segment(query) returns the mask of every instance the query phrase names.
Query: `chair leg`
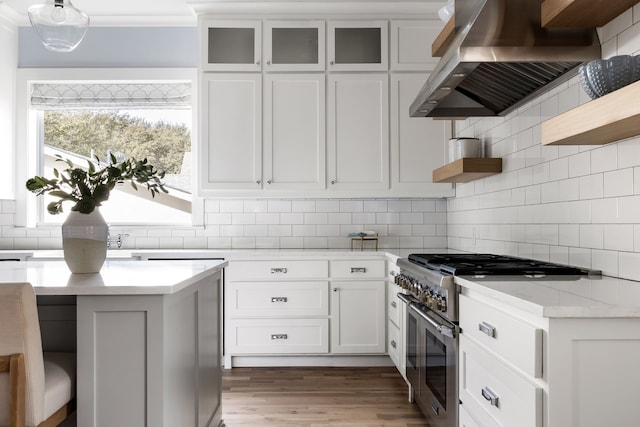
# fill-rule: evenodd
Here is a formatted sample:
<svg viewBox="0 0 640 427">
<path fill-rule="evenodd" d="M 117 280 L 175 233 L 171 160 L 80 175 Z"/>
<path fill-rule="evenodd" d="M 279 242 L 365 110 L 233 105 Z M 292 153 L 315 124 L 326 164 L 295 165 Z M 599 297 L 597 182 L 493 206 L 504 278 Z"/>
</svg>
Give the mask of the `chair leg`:
<svg viewBox="0 0 640 427">
<path fill-rule="evenodd" d="M 0 372 L 9 372 L 9 427 L 25 427 L 25 387 L 26 379 L 24 359 L 23 354 L 16 354 L 8 356 L 0 356 Z"/>
<path fill-rule="evenodd" d="M 56 427 L 70 415 L 74 411 L 75 407 L 75 400 L 72 400 L 53 413 L 50 417 L 39 424 L 38 427 Z"/>
</svg>

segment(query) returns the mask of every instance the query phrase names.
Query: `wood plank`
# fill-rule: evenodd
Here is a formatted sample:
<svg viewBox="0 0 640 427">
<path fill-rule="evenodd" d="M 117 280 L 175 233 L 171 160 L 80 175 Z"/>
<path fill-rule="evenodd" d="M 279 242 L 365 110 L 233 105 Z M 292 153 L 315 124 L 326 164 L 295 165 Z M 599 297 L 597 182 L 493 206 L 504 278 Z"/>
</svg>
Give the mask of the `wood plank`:
<svg viewBox="0 0 640 427">
<path fill-rule="evenodd" d="M 408 386 L 394 367 L 365 368 L 357 367 L 298 367 L 294 368 L 237 368 L 223 371 L 223 418 L 227 427 L 250 426 L 365 426 L 428 427 L 429 425 L 416 405 L 408 402 Z"/>
<path fill-rule="evenodd" d="M 638 100 L 640 93 L 640 81 L 634 83 L 609 94 L 586 103 L 567 112 L 552 118 L 542 123 L 541 131 L 542 135 L 541 139 L 543 145 L 600 145 L 635 136 L 640 134 L 640 104 Z"/>
<path fill-rule="evenodd" d="M 638 3 L 638 0 L 618 0 L 614 1 L 608 0 L 544 0 L 541 7 L 541 21 L 543 27 L 579 27 L 583 28 L 600 27 L 604 25 L 631 7 Z"/>
<path fill-rule="evenodd" d="M 436 38 L 432 44 L 432 57 L 439 57 L 443 56 L 446 51 L 455 37 L 455 15 L 453 15 Z"/>
<path fill-rule="evenodd" d="M 443 166 L 433 171 L 433 182 L 465 183 L 502 172 L 502 158 L 463 158 Z"/>
</svg>

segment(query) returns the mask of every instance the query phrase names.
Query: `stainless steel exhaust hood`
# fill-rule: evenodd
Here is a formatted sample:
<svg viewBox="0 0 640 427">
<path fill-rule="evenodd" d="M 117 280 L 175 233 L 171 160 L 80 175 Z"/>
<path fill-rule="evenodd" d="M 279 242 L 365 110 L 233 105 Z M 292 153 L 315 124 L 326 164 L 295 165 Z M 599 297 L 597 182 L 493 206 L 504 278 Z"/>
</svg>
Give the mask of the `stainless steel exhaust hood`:
<svg viewBox="0 0 640 427">
<path fill-rule="evenodd" d="M 541 28 L 541 0 L 455 0 L 455 38 L 410 107 L 410 116 L 415 117 L 464 117 L 505 115 L 543 89 L 562 82 L 576 74 L 578 66 L 587 61 L 601 58 L 601 48 L 595 28 Z"/>
</svg>

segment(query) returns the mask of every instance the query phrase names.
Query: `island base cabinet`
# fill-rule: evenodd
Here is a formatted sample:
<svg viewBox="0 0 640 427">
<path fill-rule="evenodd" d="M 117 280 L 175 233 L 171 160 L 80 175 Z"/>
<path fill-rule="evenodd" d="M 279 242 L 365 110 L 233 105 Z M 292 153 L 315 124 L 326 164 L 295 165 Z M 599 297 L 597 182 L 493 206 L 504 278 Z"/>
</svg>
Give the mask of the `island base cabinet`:
<svg viewBox="0 0 640 427">
<path fill-rule="evenodd" d="M 83 427 L 134 426 L 170 427 L 175 426 L 221 426 L 221 384 L 219 311 L 220 273 L 216 273 L 174 294 L 154 295 L 77 296 L 78 368 L 77 402 L 78 410 L 78 425 Z"/>
</svg>

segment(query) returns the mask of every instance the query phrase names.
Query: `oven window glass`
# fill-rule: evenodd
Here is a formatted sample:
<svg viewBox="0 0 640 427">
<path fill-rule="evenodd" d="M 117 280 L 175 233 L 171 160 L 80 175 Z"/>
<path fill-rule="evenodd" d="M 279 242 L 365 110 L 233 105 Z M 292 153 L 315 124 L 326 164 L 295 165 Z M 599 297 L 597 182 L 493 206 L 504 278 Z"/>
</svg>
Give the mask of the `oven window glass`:
<svg viewBox="0 0 640 427">
<path fill-rule="evenodd" d="M 446 411 L 446 376 L 447 372 L 446 359 L 446 345 L 442 342 L 433 334 L 429 330 L 425 329 L 426 342 L 425 347 L 425 354 L 426 380 L 426 386 L 429 388 Z"/>
<path fill-rule="evenodd" d="M 418 347 L 417 342 L 417 319 L 409 314 L 408 318 L 408 333 L 407 356 L 407 360 L 411 368 L 417 368 L 417 353 Z"/>
</svg>

